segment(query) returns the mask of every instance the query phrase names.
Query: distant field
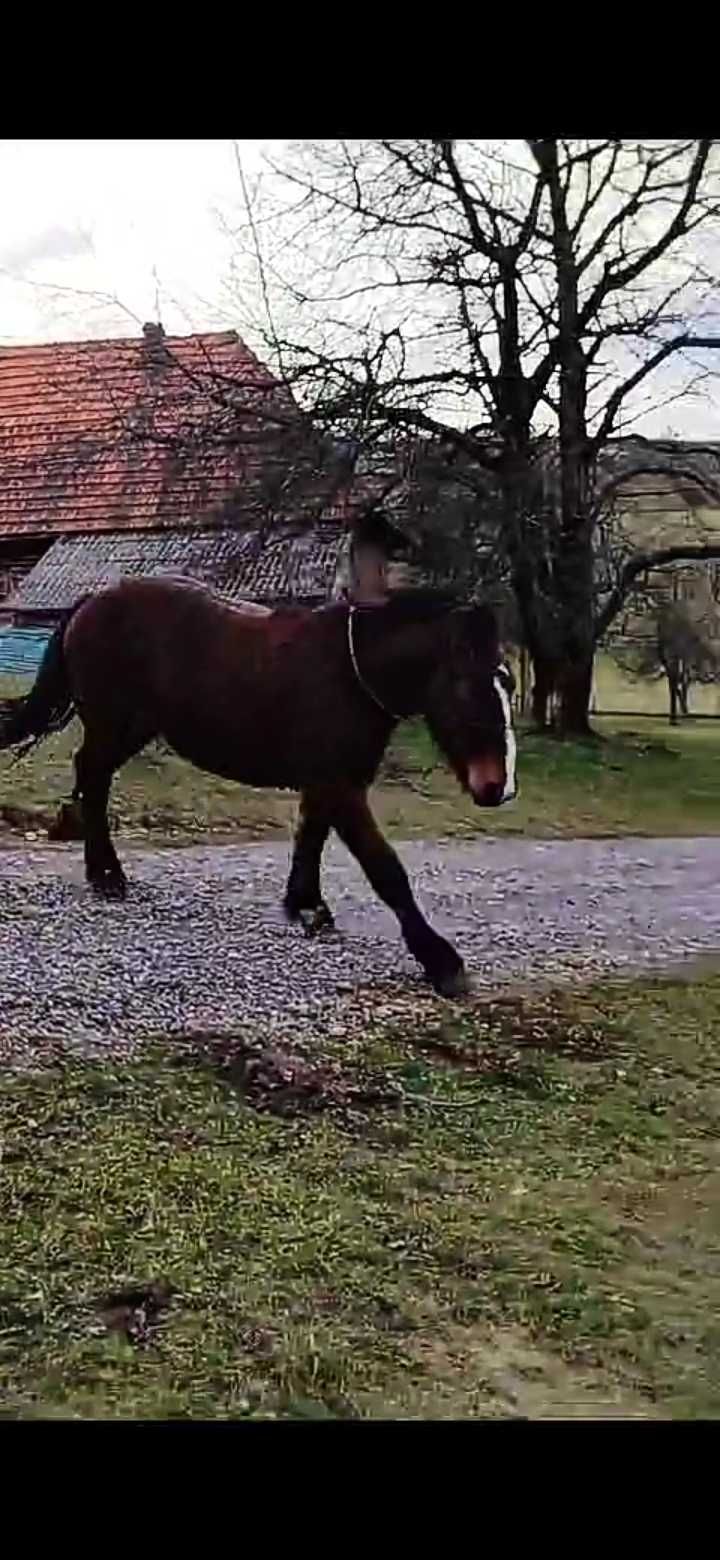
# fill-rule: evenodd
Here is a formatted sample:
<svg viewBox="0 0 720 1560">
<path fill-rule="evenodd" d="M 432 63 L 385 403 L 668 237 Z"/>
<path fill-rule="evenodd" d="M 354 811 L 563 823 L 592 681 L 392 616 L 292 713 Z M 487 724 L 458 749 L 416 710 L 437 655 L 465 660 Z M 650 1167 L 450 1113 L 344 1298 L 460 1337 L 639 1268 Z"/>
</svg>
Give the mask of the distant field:
<svg viewBox="0 0 720 1560">
<path fill-rule="evenodd" d="M 390 749 L 374 795 L 374 807 L 383 826 L 395 837 L 439 836 L 474 837 L 481 833 L 566 837 L 633 834 L 650 835 L 714 834 L 720 831 L 720 722 L 692 722 L 673 730 L 664 720 L 637 720 L 630 715 L 595 722 L 605 740 L 597 745 L 564 744 L 521 731 L 519 749 L 520 799 L 497 813 L 480 812 L 460 790 L 420 723 L 401 727 Z M 290 831 L 295 814 L 296 799 L 284 793 L 254 790 L 205 775 L 155 745 L 125 767 L 113 786 L 112 810 L 117 830 L 130 838 L 180 841 L 201 837 L 261 838 Z M 75 725 L 13 765 L 11 754 L 0 754 L 0 836 L 42 834 L 72 787 L 71 754 L 78 744 L 79 728 Z M 27 684 L 4 678 L 0 683 L 1 697 L 16 696 Z"/>
<path fill-rule="evenodd" d="M 632 716 L 637 713 L 641 715 L 650 714 L 661 720 L 668 718 L 668 696 L 667 683 L 664 677 L 653 680 L 634 679 L 624 674 L 609 654 L 601 653 L 596 657 L 594 680 L 594 706 L 597 712 L 620 711 Z M 692 714 L 720 718 L 720 683 L 714 683 L 703 686 L 693 686 L 690 696 L 690 709 Z"/>
</svg>

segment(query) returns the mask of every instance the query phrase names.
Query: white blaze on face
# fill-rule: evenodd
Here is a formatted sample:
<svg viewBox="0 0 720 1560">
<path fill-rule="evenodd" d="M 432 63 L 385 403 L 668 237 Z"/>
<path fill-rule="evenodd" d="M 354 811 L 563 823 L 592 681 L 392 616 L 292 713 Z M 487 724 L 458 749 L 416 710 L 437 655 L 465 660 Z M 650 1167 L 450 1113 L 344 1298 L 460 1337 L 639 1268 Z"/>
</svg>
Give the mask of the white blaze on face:
<svg viewBox="0 0 720 1560">
<path fill-rule="evenodd" d="M 503 802 L 512 800 L 516 793 L 516 741 L 512 723 L 512 716 L 509 696 L 500 677 L 495 677 L 493 681 L 495 690 L 500 701 L 505 725 L 505 784 L 502 798 Z"/>
</svg>

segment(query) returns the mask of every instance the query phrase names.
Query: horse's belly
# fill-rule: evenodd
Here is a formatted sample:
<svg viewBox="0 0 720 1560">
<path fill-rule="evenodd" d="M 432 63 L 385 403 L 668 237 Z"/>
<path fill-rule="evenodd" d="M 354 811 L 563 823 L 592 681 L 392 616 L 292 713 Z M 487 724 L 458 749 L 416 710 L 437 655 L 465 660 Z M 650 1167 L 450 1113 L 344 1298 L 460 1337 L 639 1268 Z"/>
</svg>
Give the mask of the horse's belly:
<svg viewBox="0 0 720 1560">
<path fill-rule="evenodd" d="M 196 732 L 190 734 L 181 730 L 175 731 L 169 724 L 163 731 L 164 738 L 179 756 L 197 768 L 220 777 L 254 786 L 268 786 L 287 785 L 287 779 L 278 777 L 278 765 L 268 761 L 262 752 L 261 744 L 234 740 L 230 742 L 222 734 L 210 733 L 204 737 Z"/>
<path fill-rule="evenodd" d="M 202 734 L 195 731 L 189 734 L 184 730 L 173 730 L 170 724 L 162 734 L 178 755 L 196 767 L 217 776 L 255 787 L 301 789 L 304 782 L 296 764 L 289 755 L 276 750 L 273 742 L 263 742 L 260 726 L 253 732 L 240 732 L 229 738 L 228 734 L 212 731 Z"/>
<path fill-rule="evenodd" d="M 258 721 L 244 721 L 231 731 L 210 727 L 203 730 L 196 725 L 190 733 L 182 723 L 166 722 L 162 735 L 178 755 L 198 768 L 223 778 L 256 787 L 299 791 L 313 785 L 332 784 L 342 780 L 364 785 L 371 776 L 358 772 L 354 753 L 343 751 L 343 745 L 328 740 L 325 732 L 316 738 L 306 731 L 304 742 L 295 740 L 288 724 L 272 724 L 258 717 Z"/>
</svg>

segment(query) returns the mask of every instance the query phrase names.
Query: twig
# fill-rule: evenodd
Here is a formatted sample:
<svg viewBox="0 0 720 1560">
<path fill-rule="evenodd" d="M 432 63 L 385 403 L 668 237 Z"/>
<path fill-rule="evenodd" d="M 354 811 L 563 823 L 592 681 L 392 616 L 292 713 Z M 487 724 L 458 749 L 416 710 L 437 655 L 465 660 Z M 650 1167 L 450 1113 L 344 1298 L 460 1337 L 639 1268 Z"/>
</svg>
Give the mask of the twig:
<svg viewBox="0 0 720 1560">
<path fill-rule="evenodd" d="M 408 1091 L 403 1089 L 398 1091 L 397 1098 L 401 1101 L 416 1104 L 421 1104 L 430 1108 L 447 1109 L 455 1110 L 472 1109 L 478 1104 L 478 1100 L 465 1102 L 445 1101 L 431 1097 L 415 1091 Z"/>
</svg>

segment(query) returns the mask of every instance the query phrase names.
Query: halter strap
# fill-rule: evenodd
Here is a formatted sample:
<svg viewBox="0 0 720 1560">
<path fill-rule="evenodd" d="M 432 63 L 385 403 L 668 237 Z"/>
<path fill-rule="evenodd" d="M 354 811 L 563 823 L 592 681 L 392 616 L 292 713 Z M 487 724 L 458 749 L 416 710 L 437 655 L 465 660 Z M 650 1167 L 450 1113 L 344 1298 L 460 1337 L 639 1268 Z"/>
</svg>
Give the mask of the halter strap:
<svg viewBox="0 0 720 1560">
<path fill-rule="evenodd" d="M 356 608 L 351 606 L 348 613 L 348 647 L 351 662 L 356 679 L 360 687 L 373 702 L 387 717 L 396 722 L 405 719 L 406 717 L 391 710 L 379 699 L 365 680 L 360 671 L 355 650 L 353 621 Z"/>
</svg>

